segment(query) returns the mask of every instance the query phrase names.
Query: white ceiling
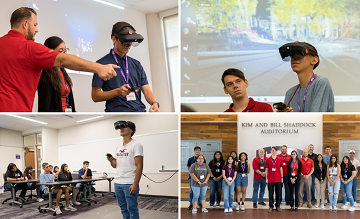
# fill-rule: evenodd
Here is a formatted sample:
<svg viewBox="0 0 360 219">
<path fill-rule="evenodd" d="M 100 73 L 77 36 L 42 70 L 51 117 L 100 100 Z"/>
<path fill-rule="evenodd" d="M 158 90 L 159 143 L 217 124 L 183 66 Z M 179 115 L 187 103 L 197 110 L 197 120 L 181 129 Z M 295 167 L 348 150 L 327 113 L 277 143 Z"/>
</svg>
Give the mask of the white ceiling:
<svg viewBox="0 0 360 219">
<path fill-rule="evenodd" d="M 171 9 L 178 7 L 178 0 L 104 0 L 111 3 L 112 3 L 132 9 L 146 14 L 151 13 L 157 13 Z"/>
<path fill-rule="evenodd" d="M 24 131 L 35 128 L 43 127 L 47 127 L 51 128 L 58 129 L 64 128 L 81 124 L 89 123 L 105 119 L 112 118 L 118 115 L 104 115 L 104 117 L 88 121 L 77 123 L 77 121 L 94 117 L 101 115 L 99 114 L 74 114 L 64 115 L 66 114 L 58 115 L 54 115 L 24 114 L 14 114 L 20 116 L 39 121 L 49 123 L 46 125 L 42 124 L 6 115 L 7 114 L 0 114 L 0 128 L 9 129 L 19 131 Z"/>
</svg>

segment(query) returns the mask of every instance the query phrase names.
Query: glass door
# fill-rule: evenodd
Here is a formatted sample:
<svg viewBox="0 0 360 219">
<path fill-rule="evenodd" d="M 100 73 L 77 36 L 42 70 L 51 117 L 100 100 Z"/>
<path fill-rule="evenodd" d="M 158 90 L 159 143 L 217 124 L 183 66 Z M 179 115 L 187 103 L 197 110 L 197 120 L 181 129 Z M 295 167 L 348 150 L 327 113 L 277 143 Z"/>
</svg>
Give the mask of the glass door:
<svg viewBox="0 0 360 219">
<path fill-rule="evenodd" d="M 23 135 L 23 144 L 24 152 L 25 164 L 24 171 L 26 167 L 31 166 L 32 168 L 32 176 L 35 180 L 35 178 L 39 178 L 41 173 L 42 152 L 42 143 L 41 132 L 35 132 L 37 133 L 26 134 L 28 135 Z"/>
</svg>

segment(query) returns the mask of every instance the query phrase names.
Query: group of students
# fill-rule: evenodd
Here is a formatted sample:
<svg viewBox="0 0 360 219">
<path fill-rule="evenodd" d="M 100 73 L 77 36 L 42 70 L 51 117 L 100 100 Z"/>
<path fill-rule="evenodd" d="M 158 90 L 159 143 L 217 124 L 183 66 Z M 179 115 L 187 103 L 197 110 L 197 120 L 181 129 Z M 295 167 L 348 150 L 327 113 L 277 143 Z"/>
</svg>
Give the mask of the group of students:
<svg viewBox="0 0 360 219">
<path fill-rule="evenodd" d="M 141 90 L 150 106 L 149 112 L 158 112 L 159 104 L 155 99 L 148 82 L 146 74 L 140 62 L 127 55 L 131 47 L 143 40 L 133 42 L 136 37 L 143 37 L 138 34 L 133 26 L 125 22 L 118 22 L 113 25 L 111 36 L 114 48 L 107 54 L 95 63 L 82 59 L 74 55 L 66 54 L 69 50 L 62 39 L 56 35 L 46 39 L 43 45 L 34 42 L 35 36 L 38 31 L 37 13 L 34 9 L 26 7 L 20 7 L 13 12 L 10 19 L 11 29 L 7 34 L 0 38 L 0 61 L 2 65 L 0 72 L 0 112 L 31 112 L 36 91 L 38 91 L 38 112 L 76 112 L 72 87 L 73 83 L 65 68 L 79 71 L 94 72 L 91 95 L 94 102 L 106 101 L 106 112 L 145 112 L 146 108 L 141 99 Z"/>
<path fill-rule="evenodd" d="M 252 167 L 254 171 L 253 192 L 252 198 L 253 208 L 257 208 L 257 204 L 266 206 L 263 200 L 266 186 L 268 187 L 269 197 L 269 213 L 273 211 L 274 207 L 280 212 L 282 211 L 280 206 L 283 196 L 282 187 L 284 187 L 286 205 L 290 205 L 290 211 L 298 211 L 298 208 L 304 206 L 307 201 L 307 208 L 313 208 L 312 201 L 316 202 L 315 207 L 324 209 L 327 201 L 325 194 L 326 187 L 328 188 L 329 206 L 329 210 L 337 210 L 337 203 L 339 191 L 341 188 L 343 205 L 341 208 L 354 212 L 356 205 L 357 189 L 358 177 L 360 173 L 360 162 L 356 159 L 354 150 L 349 150 L 349 156 L 344 156 L 340 164 L 339 163 L 336 155 L 331 154 L 331 146 L 325 146 L 326 155 L 314 154 L 314 145 L 309 145 L 308 149 L 303 149 L 301 159 L 296 150 L 292 150 L 291 155 L 287 155 L 287 145 L 281 146 L 281 153 L 277 155 L 277 147 L 271 147 L 271 157 L 265 157 L 265 150 L 261 148 L 257 151 L 259 156 L 254 158 L 252 162 Z M 193 214 L 197 213 L 197 207 L 201 208 L 203 213 L 209 211 L 205 208 L 206 192 L 210 183 L 210 208 L 214 208 L 216 200 L 216 208 L 220 207 L 221 195 L 223 189 L 224 201 L 224 213 L 233 212 L 234 204 L 234 194 L 236 191 L 236 199 L 235 210 L 245 210 L 244 202 L 246 197 L 246 191 L 248 184 L 248 177 L 250 170 L 250 165 L 248 161 L 248 156 L 245 152 L 241 152 L 238 159 L 236 151 L 232 151 L 225 161 L 221 152 L 217 150 L 214 154 L 214 158 L 207 164 L 203 155 L 201 155 L 201 148 L 197 146 L 194 149 L 194 156 L 188 159 L 189 181 L 190 188 L 189 195 L 189 200 L 190 204 L 188 208 Z M 276 203 L 274 200 L 274 192 L 276 197 Z"/>
<path fill-rule="evenodd" d="M 62 213 L 59 206 L 62 197 L 65 199 L 66 205 L 64 209 L 68 211 L 74 211 L 78 210 L 72 206 L 76 205 L 80 205 L 81 203 L 77 201 L 80 197 L 78 195 L 80 190 L 83 190 L 83 183 L 76 183 L 76 186 L 71 185 L 71 184 L 58 187 L 54 187 L 51 192 L 56 196 L 56 202 L 55 211 L 57 215 Z M 67 164 L 62 164 L 60 170 L 58 166 L 54 167 L 45 162 L 42 165 L 44 172 L 40 174 L 39 182 L 42 183 L 60 181 L 72 181 L 73 178 Z M 23 173 L 20 171 L 14 163 L 10 163 L 5 174 L 4 181 L 14 181 L 33 180 L 32 172 L 33 170 L 32 166 L 28 166 Z M 37 197 L 37 201 L 40 202 L 44 201 L 41 194 L 46 194 L 50 192 L 48 187 L 44 185 L 39 185 L 35 182 L 31 183 L 29 182 L 27 183 L 20 183 L 15 186 L 15 192 L 21 190 L 20 194 L 19 199 L 25 202 L 25 196 L 28 189 L 36 189 Z M 78 171 L 78 179 L 83 179 L 92 178 L 92 174 L 91 169 L 88 168 L 89 164 L 89 161 L 83 161 L 83 168 Z M 13 198 L 13 193 L 11 183 L 5 183 L 4 187 L 8 190 L 11 190 L 11 198 Z M 94 193 L 95 192 L 95 188 L 91 185 L 91 192 Z M 86 183 L 86 189 L 89 190 L 89 185 Z M 72 192 L 72 197 L 70 200 L 70 192 Z"/>
</svg>

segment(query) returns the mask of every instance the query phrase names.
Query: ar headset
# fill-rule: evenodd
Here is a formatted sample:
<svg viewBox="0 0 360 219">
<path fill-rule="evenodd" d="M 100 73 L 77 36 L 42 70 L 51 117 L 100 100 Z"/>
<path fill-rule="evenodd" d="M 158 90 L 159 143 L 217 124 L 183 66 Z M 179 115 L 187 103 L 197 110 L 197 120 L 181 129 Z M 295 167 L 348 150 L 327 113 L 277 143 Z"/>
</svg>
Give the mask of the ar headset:
<svg viewBox="0 0 360 219">
<path fill-rule="evenodd" d="M 125 121 L 121 120 L 116 122 L 115 121 L 114 126 L 116 130 L 128 127 L 130 127 L 130 130 L 131 128 L 133 132 L 132 132 L 131 136 L 133 136 L 135 132 L 136 128 L 135 129 L 135 124 L 129 121 Z"/>
<path fill-rule="evenodd" d="M 291 59 L 292 58 L 296 60 L 300 60 L 304 58 L 307 55 L 311 55 L 317 57 L 319 57 L 316 50 L 312 49 L 310 44 L 303 42 L 296 41 L 293 43 L 288 43 L 280 47 L 279 50 L 281 57 L 283 61 L 290 61 Z M 278 110 L 284 110 L 288 105 L 291 102 L 292 98 L 291 98 L 288 104 L 282 103 L 283 102 L 274 103 L 272 106 Z M 314 65 L 313 69 L 317 68 L 320 62 L 320 58 L 319 61 Z"/>
<path fill-rule="evenodd" d="M 135 47 L 139 45 L 144 39 L 144 37 L 136 32 L 136 31 L 131 25 L 124 22 L 125 23 L 121 30 L 117 33 L 113 33 L 112 36 L 114 36 L 122 43 L 124 47 L 128 47 L 132 46 Z"/>
</svg>

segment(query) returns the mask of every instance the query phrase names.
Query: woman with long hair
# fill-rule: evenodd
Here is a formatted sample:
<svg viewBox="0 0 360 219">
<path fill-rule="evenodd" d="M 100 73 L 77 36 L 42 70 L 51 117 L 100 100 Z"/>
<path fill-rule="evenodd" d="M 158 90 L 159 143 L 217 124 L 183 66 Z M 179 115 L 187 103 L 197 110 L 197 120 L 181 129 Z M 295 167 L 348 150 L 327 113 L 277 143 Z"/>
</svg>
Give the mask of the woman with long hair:
<svg viewBox="0 0 360 219">
<path fill-rule="evenodd" d="M 235 185 L 234 180 L 235 182 L 237 172 L 237 168 L 235 164 L 234 159 L 231 155 L 227 159 L 225 164 L 222 169 L 223 182 L 224 200 L 224 211 L 225 213 L 229 212 L 233 212 L 234 190 Z"/>
<path fill-rule="evenodd" d="M 75 112 L 75 106 L 72 89 L 73 84 L 71 79 L 64 68 L 58 68 L 51 69 L 43 69 L 41 76 L 38 86 L 38 112 Z M 69 49 L 65 47 L 65 42 L 60 38 L 56 36 L 52 36 L 45 40 L 44 45 L 49 48 L 66 54 Z"/>
<path fill-rule="evenodd" d="M 14 163 L 10 163 L 7 168 L 7 170 L 4 177 L 5 181 L 21 181 L 25 180 L 22 173 L 17 167 Z M 25 199 L 25 197 L 27 190 L 27 185 L 23 183 L 21 183 L 16 186 L 15 187 L 15 193 L 20 189 L 22 190 L 20 195 L 19 197 L 23 202 L 27 201 Z M 11 191 L 11 198 L 13 198 L 13 192 L 12 187 L 10 183 L 3 184 L 6 189 Z"/>
<path fill-rule="evenodd" d="M 323 156 L 320 154 L 318 154 L 314 166 L 315 166 L 314 171 L 315 179 L 316 199 L 316 203 L 317 201 L 315 208 L 318 208 L 320 205 L 323 210 L 324 208 L 325 195 L 326 183 L 326 179 L 327 169 L 326 164 L 323 159 Z M 321 203 L 320 200 L 320 194 L 321 196 Z"/>
<path fill-rule="evenodd" d="M 59 181 L 72 181 L 73 179 L 70 170 L 68 169 L 68 165 L 64 163 L 64 164 L 61 165 L 61 170 L 59 171 L 58 178 Z M 67 186 L 67 188 L 74 193 L 72 193 L 72 199 L 70 199 L 70 204 L 73 205 L 81 205 L 79 204 L 81 203 L 77 202 L 76 197 L 78 195 L 79 191 L 79 189 L 74 186 L 70 185 Z"/>
<path fill-rule="evenodd" d="M 290 211 L 298 211 L 299 203 L 299 192 L 301 176 L 302 167 L 302 163 L 299 159 L 297 152 L 294 149 L 291 153 L 291 158 L 287 164 L 288 183 L 289 187 L 290 197 Z M 294 200 L 294 196 L 295 194 L 295 198 Z"/>
<path fill-rule="evenodd" d="M 34 189 L 33 188 L 37 189 L 36 190 L 37 196 L 37 201 L 40 202 L 44 201 L 45 200 L 41 198 L 41 186 L 40 186 L 35 183 L 27 183 L 28 188 Z M 24 175 L 25 180 L 33 180 L 33 176 L 31 174 L 33 169 L 32 166 L 28 166 L 24 171 L 23 177 Z"/>
<path fill-rule="evenodd" d="M 330 205 L 329 206 L 329 210 L 337 210 L 336 204 L 337 206 L 338 195 L 341 183 L 340 180 L 340 166 L 337 162 L 337 156 L 333 154 L 330 158 L 330 163 L 327 167 L 327 171 L 328 189 L 328 193 Z"/>
<path fill-rule="evenodd" d="M 341 165 L 340 164 L 341 170 L 340 178 L 341 180 L 341 188 L 343 204 L 345 204 L 340 208 L 344 209 L 348 209 L 347 202 L 348 200 L 350 203 L 350 207 L 348 210 L 352 212 L 353 211 L 355 210 L 354 205 L 354 200 L 352 194 L 352 190 L 353 180 L 356 174 L 356 170 L 354 166 L 350 161 L 350 159 L 348 156 L 344 156 Z"/>
<path fill-rule="evenodd" d="M 245 210 L 244 203 L 246 196 L 246 189 L 248 185 L 248 175 L 250 171 L 250 164 L 246 161 L 248 161 L 248 155 L 244 152 L 243 152 L 239 154 L 239 161 L 237 167 L 237 172 L 235 184 L 236 188 L 236 193 L 237 203 L 236 210 L 239 210 L 240 205 L 241 207 L 241 211 Z M 240 195 L 242 194 L 241 205 L 240 202 Z"/>
<path fill-rule="evenodd" d="M 225 163 L 223 159 L 222 153 L 220 151 L 216 151 L 214 154 L 214 158 L 210 161 L 209 166 L 210 170 L 210 181 L 209 179 L 210 185 L 210 208 L 212 208 L 215 203 L 215 193 L 216 195 L 216 208 L 220 207 L 221 196 L 222 184 L 223 180 L 222 175 L 222 169 Z"/>
</svg>

